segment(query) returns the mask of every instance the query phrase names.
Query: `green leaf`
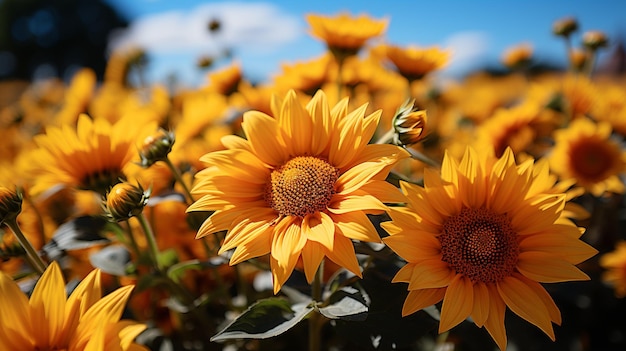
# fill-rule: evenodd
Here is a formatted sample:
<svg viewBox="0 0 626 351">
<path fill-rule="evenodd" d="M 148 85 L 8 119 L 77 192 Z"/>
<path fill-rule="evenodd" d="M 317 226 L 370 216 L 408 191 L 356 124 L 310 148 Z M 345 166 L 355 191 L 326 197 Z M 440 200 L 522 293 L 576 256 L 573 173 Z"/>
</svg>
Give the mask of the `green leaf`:
<svg viewBox="0 0 626 351">
<path fill-rule="evenodd" d="M 366 301 L 362 294 L 357 289 L 350 287 L 345 287 L 334 292 L 329 299 L 330 304 L 324 307 L 319 308 L 319 312 L 326 317 L 330 319 L 338 319 L 354 321 L 362 321 L 367 318 L 368 310 L 368 306 Z"/>
<path fill-rule="evenodd" d="M 167 250 L 161 251 L 158 258 L 157 258 L 159 262 L 162 267 L 169 267 L 177 263 L 178 263 L 178 255 L 174 249 L 169 249 Z"/>
<path fill-rule="evenodd" d="M 247 338 L 262 339 L 273 337 L 281 334 L 293 327 L 315 310 L 310 303 L 301 303 L 291 306 L 287 300 L 281 298 L 271 297 L 269 298 L 260 300 L 252 305 L 225 328 L 217 334 L 211 338 L 211 341 L 218 341 Z"/>
</svg>

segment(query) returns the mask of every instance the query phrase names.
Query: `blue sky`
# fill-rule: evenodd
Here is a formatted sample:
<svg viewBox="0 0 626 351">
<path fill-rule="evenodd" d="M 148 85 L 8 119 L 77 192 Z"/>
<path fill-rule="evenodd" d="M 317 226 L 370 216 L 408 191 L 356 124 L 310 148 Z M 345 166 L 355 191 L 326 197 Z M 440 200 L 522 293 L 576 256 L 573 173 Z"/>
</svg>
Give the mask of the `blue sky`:
<svg viewBox="0 0 626 351">
<path fill-rule="evenodd" d="M 550 32 L 554 20 L 573 15 L 579 22 L 580 30 L 574 38 L 574 45 L 578 45 L 582 33 L 588 30 L 603 30 L 612 39 L 626 40 L 626 0 L 562 0 L 488 1 L 484 0 L 412 1 L 237 1 L 159 0 L 106 0 L 132 23 L 130 28 L 120 35 L 111 45 L 139 45 L 147 49 L 151 59 L 147 78 L 153 82 L 164 82 L 168 75 L 176 74 L 185 85 L 196 86 L 205 82 L 206 76 L 194 66 L 199 56 L 212 54 L 229 45 L 241 63 L 245 76 L 252 80 L 262 81 L 279 72 L 281 63 L 288 63 L 315 58 L 324 52 L 324 44 L 309 35 L 305 15 L 311 13 L 330 15 L 345 11 L 355 15 L 363 13 L 375 18 L 387 18 L 389 22 L 383 41 L 393 44 L 427 46 L 436 45 L 453 50 L 453 59 L 446 73 L 458 74 L 486 62 L 497 64 L 503 51 L 512 46 L 522 43 L 531 43 L 538 59 L 560 63 L 564 62 L 564 43 Z M 219 36 L 210 36 L 206 29 L 207 23 L 215 16 L 221 20 L 223 29 Z"/>
</svg>

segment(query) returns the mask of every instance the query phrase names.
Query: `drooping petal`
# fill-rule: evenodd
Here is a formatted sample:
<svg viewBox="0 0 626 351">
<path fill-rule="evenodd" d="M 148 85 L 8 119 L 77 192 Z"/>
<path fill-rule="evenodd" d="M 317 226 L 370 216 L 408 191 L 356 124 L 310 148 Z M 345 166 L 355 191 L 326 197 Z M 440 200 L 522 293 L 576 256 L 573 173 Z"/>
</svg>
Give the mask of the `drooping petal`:
<svg viewBox="0 0 626 351">
<path fill-rule="evenodd" d="M 463 321 L 471 314 L 473 307 L 473 292 L 474 292 L 471 281 L 466 277 L 462 275 L 457 275 L 450 283 L 446 290 L 442 305 L 441 318 L 439 329 L 440 333 L 449 330 Z"/>
<path fill-rule="evenodd" d="M 2 318 L 0 318 L 0 346 L 3 346 L 5 350 L 19 350 L 26 349 L 31 345 L 33 336 L 37 329 L 32 331 L 28 299 L 11 277 L 0 270 L 0 306 L 2 306 Z"/>
<path fill-rule="evenodd" d="M 482 327 L 485 323 L 489 315 L 489 311 L 490 301 L 491 297 L 489 293 L 489 290 L 486 284 L 481 282 L 473 284 L 474 291 L 473 298 L 474 296 L 472 313 L 471 314 L 472 318 L 477 326 Z"/>
<path fill-rule="evenodd" d="M 431 289 L 410 290 L 407 296 L 403 305 L 402 312 L 403 317 L 407 316 L 422 309 L 437 303 L 443 299 L 445 295 L 446 289 L 444 288 L 437 288 Z"/>
<path fill-rule="evenodd" d="M 488 332 L 495 341 L 501 351 L 506 351 L 507 339 L 504 321 L 505 317 L 506 305 L 500 296 L 495 285 L 487 285 L 489 292 L 489 314 L 484 324 L 485 327 Z"/>
<path fill-rule="evenodd" d="M 529 322 L 537 326 L 554 341 L 555 339 L 550 311 L 545 307 L 542 295 L 536 292 L 536 286 L 530 286 L 523 281 L 514 276 L 510 276 L 505 278 L 497 284 L 499 294 L 505 302 L 508 307 L 515 313 Z"/>
<path fill-rule="evenodd" d="M 359 277 L 362 277 L 362 273 L 355 254 L 353 242 L 348 238 L 341 235 L 336 235 L 335 237 L 334 250 L 327 252 L 327 257 L 339 265 L 347 269 L 351 272 Z"/>
<path fill-rule="evenodd" d="M 304 247 L 302 251 L 302 256 L 303 266 L 306 278 L 309 284 L 313 281 L 322 261 L 325 256 L 326 249 L 320 244 L 316 242 L 308 242 Z"/>
<path fill-rule="evenodd" d="M 328 214 L 321 212 L 315 212 L 317 213 L 306 215 L 302 221 L 302 234 L 307 240 L 317 242 L 324 246 L 327 250 L 332 251 L 333 249 L 335 233 L 335 224 Z"/>
<path fill-rule="evenodd" d="M 347 212 L 347 213 L 335 215 L 336 214 L 331 215 L 332 220 L 339 229 L 342 235 L 354 240 L 357 240 L 367 242 L 380 242 L 380 238 L 375 228 L 369 218 L 363 212 Z"/>
</svg>

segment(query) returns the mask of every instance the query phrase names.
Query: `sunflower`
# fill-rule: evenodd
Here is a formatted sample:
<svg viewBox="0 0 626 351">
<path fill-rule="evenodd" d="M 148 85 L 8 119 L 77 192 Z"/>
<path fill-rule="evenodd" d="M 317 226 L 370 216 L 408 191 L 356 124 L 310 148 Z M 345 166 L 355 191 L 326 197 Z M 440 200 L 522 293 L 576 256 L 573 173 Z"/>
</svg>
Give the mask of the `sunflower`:
<svg viewBox="0 0 626 351">
<path fill-rule="evenodd" d="M 27 173 L 34 177 L 35 182 L 30 191 L 34 194 L 39 194 L 55 186 L 60 185 L 86 190 L 91 190 L 103 194 L 121 179 L 127 179 L 129 168 L 136 167 L 131 161 L 138 160 L 138 144 L 157 129 L 156 122 L 148 122 L 129 116 L 113 124 L 104 119 L 92 119 L 84 114 L 79 117 L 76 128 L 66 125 L 62 127 L 48 127 L 45 134 L 36 136 L 35 141 L 38 146 L 28 158 Z"/>
<path fill-rule="evenodd" d="M 326 257 L 357 275 L 361 276 L 351 239 L 363 241 L 379 242 L 380 238 L 366 215 L 381 213 L 387 209 L 383 202 L 404 202 L 403 197 L 398 189 L 385 181 L 388 172 L 399 159 L 408 157 L 408 153 L 397 146 L 368 144 L 377 127 L 381 111 L 365 116 L 366 104 L 348 113 L 348 99 L 344 99 L 331 110 L 328 106 L 325 93 L 319 90 L 305 108 L 301 106 L 295 92 L 291 89 L 284 99 L 275 96 L 271 105 L 275 118 L 257 111 L 245 112 L 242 126 L 248 140 L 235 136 L 222 138 L 227 150 L 206 154 L 202 159 L 209 167 L 199 172 L 192 192 L 198 199 L 187 211 L 215 211 L 204 223 L 197 233 L 198 238 L 220 231 L 228 231 L 219 252 L 235 249 L 230 261 L 231 265 L 269 253 L 275 293 L 279 291 L 301 257 L 307 281 L 311 282 L 322 260 Z"/>
<path fill-rule="evenodd" d="M 549 177 L 547 163 L 534 165 L 531 159 L 517 166 L 511 149 L 507 149 L 500 159 L 487 152 L 479 154 L 471 147 L 466 149 L 460 163 L 445 154 L 440 174 L 429 169 L 425 170 L 424 187 L 402 182 L 400 186 L 408 198 L 407 206 L 394 209 L 389 213 L 393 221 L 382 223 L 382 227 L 391 235 L 383 239 L 386 244 L 407 262 L 394 277 L 393 282 L 407 282 L 409 292 L 401 312 L 405 316 L 443 300 L 439 332 L 446 332 L 470 316 L 477 326 L 486 328 L 501 350 L 506 350 L 507 340 L 504 323 L 505 310 L 507 306 L 516 314 L 538 327 L 554 341 L 553 323 L 561 324 L 560 311 L 540 283 L 587 280 L 588 276 L 574 266 L 595 254 L 596 250 L 578 239 L 583 231 L 564 215 L 565 195 L 553 192 L 554 178 Z"/>
<path fill-rule="evenodd" d="M 618 142 L 611 139 L 612 130 L 609 124 L 605 122 L 596 122 L 583 118 L 577 118 L 567 128 L 555 131 L 555 146 L 550 157 L 550 164 L 553 171 L 563 179 L 574 179 L 577 185 L 596 196 L 600 196 L 606 192 L 624 193 L 624 185 L 619 176 L 626 170 L 626 153 L 621 148 Z"/>
<path fill-rule="evenodd" d="M 386 46 L 386 56 L 396 67 L 399 73 L 411 82 L 415 80 L 420 79 L 427 74 L 443 67 L 448 63 L 450 54 L 436 46 L 426 48 L 422 48 L 415 46 L 409 46 L 405 48 L 393 45 Z"/>
<path fill-rule="evenodd" d="M 606 253 L 600 257 L 599 265 L 605 269 L 602 279 L 614 287 L 615 295 L 620 298 L 626 297 L 626 241 L 621 241 L 617 243 L 614 251 Z"/>
<path fill-rule="evenodd" d="M 70 296 L 66 299 L 65 286 L 61 271 L 57 263 L 53 262 L 46 270 L 37 283 L 29 300 L 16 283 L 6 273 L 0 272 L 0 305 L 4 317 L 0 320 L 0 350 L 66 350 L 70 351 L 89 350 L 110 350 L 139 351 L 148 349 L 132 341 L 144 330 L 147 326 L 128 320 L 119 320 L 134 286 L 127 286 L 120 288 L 103 298 L 101 294 L 100 271 L 95 269 L 76 287 Z"/>
<path fill-rule="evenodd" d="M 343 62 L 345 58 L 356 55 L 369 39 L 379 36 L 384 32 L 387 26 L 387 19 L 377 20 L 365 15 L 361 15 L 357 17 L 352 16 L 346 13 L 341 13 L 333 17 L 313 14 L 306 15 L 306 19 L 310 26 L 312 35 L 324 41 L 329 49 L 339 62 Z"/>
</svg>

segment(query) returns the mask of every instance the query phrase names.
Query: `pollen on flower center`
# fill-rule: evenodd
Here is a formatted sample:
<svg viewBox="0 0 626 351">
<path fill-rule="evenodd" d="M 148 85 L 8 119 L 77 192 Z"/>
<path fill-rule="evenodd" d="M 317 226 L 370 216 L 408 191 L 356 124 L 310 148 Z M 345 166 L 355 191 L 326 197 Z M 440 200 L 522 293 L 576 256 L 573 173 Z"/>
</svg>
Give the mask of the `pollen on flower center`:
<svg viewBox="0 0 626 351">
<path fill-rule="evenodd" d="M 442 260 L 450 265 L 458 274 L 462 274 L 468 277 L 474 282 L 495 283 L 512 274 L 517 264 L 519 249 L 516 233 L 511 226 L 510 221 L 506 214 L 497 214 L 485 208 L 464 208 L 456 215 L 449 218 L 444 222 L 441 234 L 439 238 L 442 248 Z"/>
<path fill-rule="evenodd" d="M 308 156 L 299 156 L 290 160 L 280 167 L 272 171 L 270 179 L 266 187 L 265 198 L 269 205 L 281 215 L 303 217 L 326 208 L 335 192 L 334 187 L 339 175 L 339 171 L 326 161 L 316 157 Z"/>
</svg>

